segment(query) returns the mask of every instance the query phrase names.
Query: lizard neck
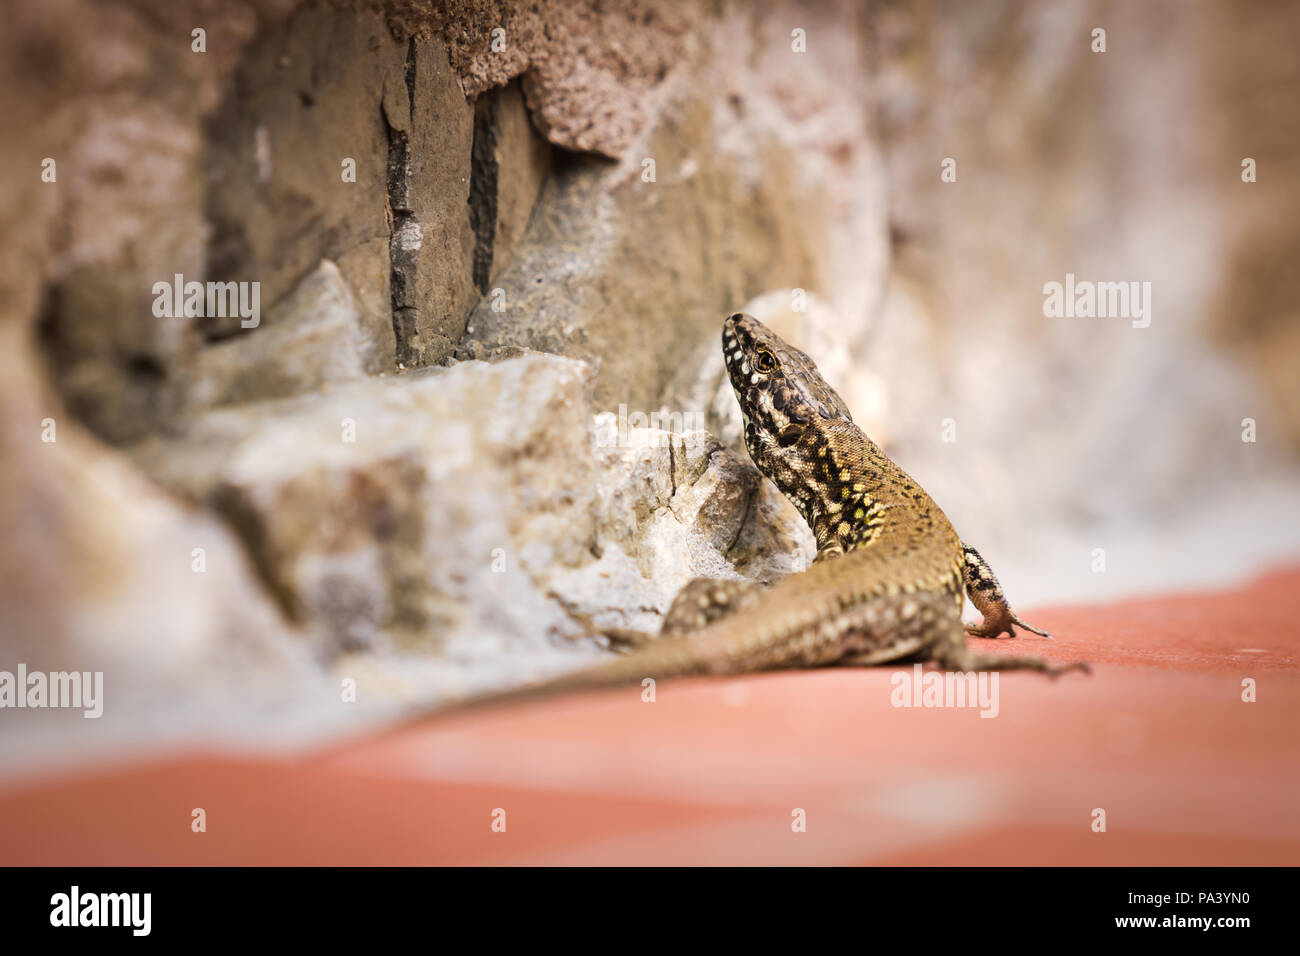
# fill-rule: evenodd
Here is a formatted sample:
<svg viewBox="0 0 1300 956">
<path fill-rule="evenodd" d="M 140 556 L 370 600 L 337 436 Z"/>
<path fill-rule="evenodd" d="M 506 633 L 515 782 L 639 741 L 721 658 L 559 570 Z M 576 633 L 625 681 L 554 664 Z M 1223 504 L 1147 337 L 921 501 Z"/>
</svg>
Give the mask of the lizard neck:
<svg viewBox="0 0 1300 956">
<path fill-rule="evenodd" d="M 816 538 L 819 553 L 825 550 L 849 552 L 872 543 L 881 531 L 890 509 L 893 490 L 887 476 L 893 466 L 876 445 L 852 424 L 846 428 L 814 432 L 809 461 L 813 467 L 815 494 L 809 498 L 809 507 L 805 517 Z"/>
<path fill-rule="evenodd" d="M 765 457 L 762 470 L 797 507 L 815 535 L 819 552 L 848 552 L 870 545 L 892 529 L 935 530 L 938 524 L 948 524 L 929 496 L 853 423 L 837 420 L 808 427 L 797 445 L 785 454 L 773 449 Z"/>
</svg>

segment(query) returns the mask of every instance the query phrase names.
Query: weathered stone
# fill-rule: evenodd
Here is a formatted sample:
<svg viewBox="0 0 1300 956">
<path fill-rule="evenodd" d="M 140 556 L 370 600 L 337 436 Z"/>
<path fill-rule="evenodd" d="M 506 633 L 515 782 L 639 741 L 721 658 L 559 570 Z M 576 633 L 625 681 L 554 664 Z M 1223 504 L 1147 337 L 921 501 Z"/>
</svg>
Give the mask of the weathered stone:
<svg viewBox="0 0 1300 956">
<path fill-rule="evenodd" d="M 292 395 L 321 388 L 325 385 L 362 377 L 387 354 L 391 356 L 391 338 L 364 328 L 357 302 L 335 263 L 325 261 L 265 315 L 266 329 L 248 330 L 198 351 L 186 388 L 186 400 L 194 407 L 229 404 Z"/>
<path fill-rule="evenodd" d="M 536 563 L 579 560 L 584 548 L 583 521 L 591 525 L 587 397 L 590 376 L 582 365 L 557 358 L 536 356 L 496 365 L 465 364 L 448 369 L 339 386 L 327 394 L 208 413 L 193 422 L 180 445 L 154 440 L 136 449 L 137 459 L 162 480 L 230 516 L 290 615 L 331 639 L 330 649 L 372 644 L 433 654 L 462 639 L 461 653 L 472 651 L 471 635 L 495 631 L 537 640 L 563 616 L 523 584 L 522 550 Z M 507 572 L 493 571 L 494 549 L 500 549 Z M 576 462 L 570 469 L 556 469 L 558 459 Z"/>
<path fill-rule="evenodd" d="M 532 127 L 517 83 L 484 93 L 476 104 L 472 185 L 470 195 L 470 218 L 475 238 L 474 261 L 474 280 L 480 294 L 487 296 L 489 308 L 498 300 L 492 292 L 492 280 L 511 263 L 516 248 L 528 226 L 534 206 L 551 165 L 551 149 Z"/>
<path fill-rule="evenodd" d="M 192 421 L 180 440 L 153 439 L 133 449 L 137 461 L 164 483 L 225 515 L 241 535 L 288 616 L 314 635 L 339 669 L 354 668 L 358 651 L 445 659 L 427 688 L 408 682 L 408 694 L 429 699 L 475 686 L 500 686 L 523 677 L 521 658 L 542 669 L 564 666 L 565 657 L 547 662 L 548 635 L 583 637 L 565 609 L 593 615 L 604 625 L 653 630 L 679 588 L 696 576 L 746 577 L 767 582 L 804 566 L 811 555 L 810 537 L 796 513 L 754 469 L 703 431 L 674 434 L 655 428 L 619 428 L 611 415 L 591 417 L 592 370 L 578 361 L 534 354 L 489 365 L 479 362 L 338 386 L 324 395 L 211 411 Z"/>
<path fill-rule="evenodd" d="M 388 180 L 388 207 L 391 211 L 392 305 L 399 368 L 423 367 L 449 355 L 464 329 L 466 316 L 477 297 L 472 284 L 473 236 L 469 216 L 473 114 L 449 68 L 444 47 L 437 41 L 414 38 L 409 42 L 402 72 L 390 71 L 385 81 L 382 112 L 389 129 Z"/>
<path fill-rule="evenodd" d="M 367 374 L 378 374 L 393 371 L 396 367 L 396 343 L 391 311 L 389 239 L 377 238 L 362 243 L 345 252 L 337 262 L 340 274 L 351 293 L 357 308 L 357 317 L 364 339 L 361 357 Z"/>
<path fill-rule="evenodd" d="M 0 670 L 103 672 L 102 717 L 87 721 L 80 710 L 6 710 L 0 747 L 7 766 L 100 758 L 106 750 L 170 737 L 191 743 L 205 739 L 267 741 L 267 727 L 278 726 L 280 743 L 303 738 L 376 713 L 369 708 L 347 710 L 304 651 L 301 636 L 285 624 L 249 564 L 245 550 L 226 524 L 211 514 L 181 505 L 140 474 L 121 453 L 104 447 L 60 407 L 35 374 L 38 367 L 16 324 L 0 324 L 0 579 Z"/>
<path fill-rule="evenodd" d="M 32 186 L 6 190 L 6 200 L 33 207 L 24 213 L 0 208 L 0 225 L 9 254 L 0 270 L 0 301 L 23 289 L 13 301 L 29 303 L 14 314 L 27 323 L 40 319 L 44 352 L 58 372 L 54 383 L 81 420 L 110 441 L 126 442 L 165 425 L 174 400 L 177 367 L 183 367 L 192 345 L 191 319 L 158 320 L 152 313 L 152 285 L 180 273 L 191 279 L 202 278 L 207 229 L 203 213 L 202 124 L 243 47 L 261 25 L 271 26 L 288 11 L 287 0 L 254 0 L 228 4 L 217 27 L 209 20 L 207 4 L 181 1 L 162 11 L 147 3 L 108 5 L 62 0 L 13 5 L 4 61 L 19 71 L 2 83 L 7 120 L 28 133 L 9 137 L 0 153 L 5 182 Z M 192 52 L 190 31 L 203 22 L 215 33 L 209 53 Z M 52 183 L 41 179 L 45 160 L 56 163 L 57 177 Z M 29 304 L 39 294 L 39 312 Z"/>
<path fill-rule="evenodd" d="M 798 205 L 799 190 L 784 177 L 779 156 L 761 164 L 768 178 L 761 187 L 750 182 L 711 147 L 716 125 L 709 106 L 695 102 L 672 113 L 655 135 L 655 182 L 642 181 L 642 165 L 614 166 L 600 159 L 574 159 L 549 181 L 533 213 L 532 224 L 511 265 L 495 281 L 503 291 L 503 311 L 487 298 L 475 308 L 458 356 L 485 357 L 503 346 L 519 346 L 574 356 L 599 366 L 595 400 L 599 410 L 614 410 L 622 403 L 633 409 L 682 408 L 681 395 L 714 351 L 722 317 L 754 294 L 774 284 L 812 286 L 817 282 L 815 218 Z"/>
<path fill-rule="evenodd" d="M 674 0 L 624 0 L 610 4 L 587 0 L 513 0 L 503 3 L 490 0 L 470 0 L 449 6 L 412 5 L 398 0 L 383 3 L 388 20 L 397 36 L 436 34 L 447 44 L 453 68 L 466 95 L 473 97 L 521 76 L 535 123 L 554 144 L 573 150 L 594 151 L 617 159 L 656 122 L 658 93 L 673 70 L 687 70 L 702 47 L 697 40 L 706 12 L 695 5 Z"/>
<path fill-rule="evenodd" d="M 113 441 L 127 441 L 156 429 L 166 420 L 171 390 L 170 370 L 182 361 L 189 339 L 191 319 L 158 317 L 154 314 L 154 282 L 171 282 L 175 274 L 198 278 L 203 254 L 202 187 L 194 165 L 201 145 L 193 117 L 179 117 L 149 104 L 111 107 L 88 121 L 81 135 L 58 157 L 66 184 L 66 206 L 60 214 L 62 237 L 67 243 L 59 273 L 47 289 L 41 313 L 40 336 L 48 361 L 61 372 L 56 380 L 72 411 L 96 432 Z"/>
<path fill-rule="evenodd" d="M 205 145 L 206 213 L 213 229 L 207 252 L 208 278 L 224 281 L 260 281 L 263 309 L 273 306 L 323 259 L 334 259 L 389 234 L 385 210 L 388 191 L 388 134 L 379 106 L 388 77 L 404 75 L 406 46 L 394 41 L 377 18 L 307 3 L 281 24 L 264 30 L 245 52 L 221 105 L 208 122 Z M 200 325 L 210 338 L 241 334 L 238 317 L 205 317 Z M 385 262 L 388 253 L 378 245 L 367 245 L 370 254 Z M 391 322 L 391 307 L 384 303 L 384 316 Z"/>
</svg>

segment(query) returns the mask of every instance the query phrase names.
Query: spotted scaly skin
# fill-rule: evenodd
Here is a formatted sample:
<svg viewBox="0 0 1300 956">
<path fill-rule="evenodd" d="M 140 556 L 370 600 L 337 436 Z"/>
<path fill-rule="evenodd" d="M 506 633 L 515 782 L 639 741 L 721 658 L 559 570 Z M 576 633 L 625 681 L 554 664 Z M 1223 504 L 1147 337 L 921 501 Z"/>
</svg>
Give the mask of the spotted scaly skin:
<svg viewBox="0 0 1300 956">
<path fill-rule="evenodd" d="M 989 655 L 969 650 L 965 635 L 994 638 L 1019 626 L 1049 637 L 1015 617 L 991 569 L 974 548 L 964 545 L 944 513 L 923 489 L 856 426 L 842 399 L 822 378 L 811 359 L 750 316 L 739 312 L 725 319 L 722 336 L 726 368 L 743 413 L 745 446 L 757 467 L 795 504 L 814 533 L 818 550 L 812 566 L 765 589 L 744 581 L 697 579 L 681 591 L 667 614 L 659 637 L 647 638 L 620 632 L 611 636 L 637 647 L 631 654 L 507 696 L 515 696 L 694 674 L 732 674 L 775 668 L 845 664 L 872 665 L 905 659 L 930 660 L 952 671 L 1028 669 L 1054 675 L 1086 664 L 1056 667 L 1036 657 Z M 983 624 L 963 630 L 960 615 L 965 593 L 983 616 Z"/>
</svg>

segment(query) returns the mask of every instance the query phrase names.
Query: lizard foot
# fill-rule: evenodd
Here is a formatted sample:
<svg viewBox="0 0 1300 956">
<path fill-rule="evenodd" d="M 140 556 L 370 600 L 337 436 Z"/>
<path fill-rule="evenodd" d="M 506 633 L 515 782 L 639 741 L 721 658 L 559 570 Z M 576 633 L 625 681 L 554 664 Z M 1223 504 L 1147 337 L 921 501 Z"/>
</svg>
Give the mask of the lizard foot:
<svg viewBox="0 0 1300 956">
<path fill-rule="evenodd" d="M 966 592 L 975 608 L 984 617 L 981 625 L 967 625 L 965 629 L 969 635 L 980 638 L 996 638 L 1005 633 L 1011 637 L 1015 636 L 1014 626 L 1018 626 L 1028 631 L 1050 639 L 1051 635 L 1020 620 L 1012 610 L 992 569 L 977 550 L 964 544 L 964 584 Z"/>
<path fill-rule="evenodd" d="M 993 617 L 986 616 L 981 624 L 977 625 L 971 624 L 965 626 L 965 632 L 974 637 L 988 639 L 997 639 L 1004 633 L 1011 637 L 1015 637 L 1016 633 L 1013 627 L 1017 626 L 1048 639 L 1054 639 L 1050 633 L 1033 627 L 1009 612 L 1005 616 Z"/>
</svg>

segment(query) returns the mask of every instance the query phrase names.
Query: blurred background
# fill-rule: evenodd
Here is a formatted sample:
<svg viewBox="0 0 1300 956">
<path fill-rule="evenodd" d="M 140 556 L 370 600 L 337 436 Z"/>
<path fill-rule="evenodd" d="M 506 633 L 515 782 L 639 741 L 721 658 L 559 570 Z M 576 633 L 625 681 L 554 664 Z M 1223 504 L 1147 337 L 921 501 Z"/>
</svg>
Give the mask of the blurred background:
<svg viewBox="0 0 1300 956">
<path fill-rule="evenodd" d="M 806 566 L 812 541 L 797 515 L 747 461 L 717 348 L 722 316 L 745 307 L 810 353 L 866 430 L 933 494 L 965 539 L 986 554 L 1019 609 L 1231 588 L 1300 557 L 1300 373 L 1297 7 L 1292 3 L 928 2 L 298 2 L 294 0 L 12 0 L 0 32 L 0 183 L 0 669 L 103 671 L 105 714 L 17 710 L 0 714 L 0 756 L 14 773 L 216 744 L 273 749 L 331 740 L 427 705 L 575 667 L 605 652 L 572 617 L 653 630 L 679 587 L 698 574 L 770 579 Z M 1046 315 L 1045 285 L 1068 279 L 1149 287 L 1146 318 Z M 191 282 L 257 283 L 258 313 L 167 315 L 156 288 Z"/>
</svg>

